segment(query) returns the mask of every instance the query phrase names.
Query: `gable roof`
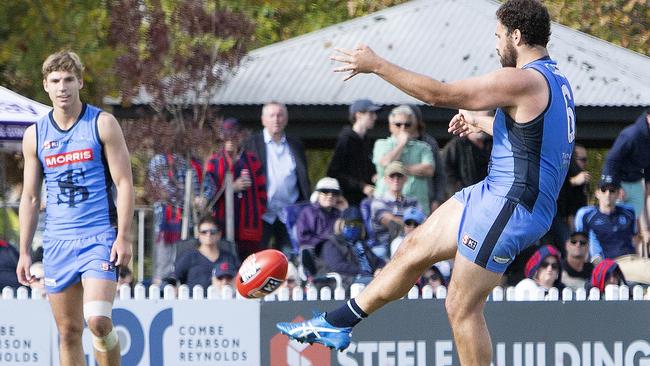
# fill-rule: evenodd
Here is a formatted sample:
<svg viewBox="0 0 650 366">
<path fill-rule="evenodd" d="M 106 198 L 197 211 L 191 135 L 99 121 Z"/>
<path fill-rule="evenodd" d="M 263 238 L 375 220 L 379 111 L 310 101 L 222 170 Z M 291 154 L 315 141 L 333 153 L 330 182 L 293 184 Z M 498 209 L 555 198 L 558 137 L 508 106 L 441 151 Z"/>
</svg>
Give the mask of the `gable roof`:
<svg viewBox="0 0 650 366">
<path fill-rule="evenodd" d="M 211 100 L 214 105 L 259 105 L 274 99 L 292 105 L 317 105 L 348 104 L 358 98 L 369 98 L 380 104 L 419 103 L 376 76 L 359 75 L 346 82 L 342 82 L 343 75 L 331 72 L 338 65 L 329 59 L 336 47 L 351 49 L 359 42 L 367 44 L 378 54 L 405 68 L 448 82 L 484 74 L 501 66 L 495 50 L 494 30 L 496 22 L 496 11 L 500 4 L 491 0 L 416 0 L 252 51 L 248 55 L 235 75 L 226 82 Z M 548 47 L 551 56 L 571 82 L 577 106 L 645 106 L 650 104 L 650 58 L 553 22 L 551 38 Z M 142 92 L 134 104 L 145 103 L 150 99 Z"/>
</svg>

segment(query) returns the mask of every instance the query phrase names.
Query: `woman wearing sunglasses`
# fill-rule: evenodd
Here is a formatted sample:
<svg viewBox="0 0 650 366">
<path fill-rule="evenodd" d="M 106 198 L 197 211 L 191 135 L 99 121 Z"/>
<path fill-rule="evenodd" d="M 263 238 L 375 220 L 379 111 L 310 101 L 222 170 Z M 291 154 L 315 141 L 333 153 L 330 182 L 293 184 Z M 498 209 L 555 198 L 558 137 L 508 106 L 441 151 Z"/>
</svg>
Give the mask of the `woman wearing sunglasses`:
<svg viewBox="0 0 650 366">
<path fill-rule="evenodd" d="M 537 250 L 529 259 L 526 264 L 525 271 L 526 278 L 519 282 L 515 288 L 515 298 L 518 300 L 525 300 L 525 293 L 527 290 L 531 297 L 535 290 L 542 289 L 546 295 L 551 287 L 555 287 L 561 290 L 565 287 L 561 280 L 562 269 L 561 262 L 561 254 L 557 249 L 549 245 L 544 245 Z"/>
</svg>

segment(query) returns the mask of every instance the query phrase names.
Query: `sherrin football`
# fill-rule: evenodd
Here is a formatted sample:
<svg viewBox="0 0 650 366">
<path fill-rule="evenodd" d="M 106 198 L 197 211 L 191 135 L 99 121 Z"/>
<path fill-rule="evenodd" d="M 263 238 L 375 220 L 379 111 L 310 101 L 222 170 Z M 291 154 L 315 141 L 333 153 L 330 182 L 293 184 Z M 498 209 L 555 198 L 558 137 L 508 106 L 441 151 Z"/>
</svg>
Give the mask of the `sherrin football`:
<svg viewBox="0 0 650 366">
<path fill-rule="evenodd" d="M 246 298 L 261 298 L 271 293 L 279 287 L 284 281 L 286 277 L 288 265 L 288 261 L 285 255 L 280 251 L 273 249 L 267 249 L 249 255 L 243 262 L 237 274 L 235 281 L 239 294 Z"/>
</svg>

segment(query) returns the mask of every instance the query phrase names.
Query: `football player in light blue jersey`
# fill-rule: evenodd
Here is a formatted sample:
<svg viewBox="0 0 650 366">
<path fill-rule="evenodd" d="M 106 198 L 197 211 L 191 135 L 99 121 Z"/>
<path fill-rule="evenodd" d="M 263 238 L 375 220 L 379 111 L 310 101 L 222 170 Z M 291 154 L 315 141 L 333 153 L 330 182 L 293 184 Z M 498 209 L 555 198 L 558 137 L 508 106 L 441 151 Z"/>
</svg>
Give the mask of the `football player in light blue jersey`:
<svg viewBox="0 0 650 366">
<path fill-rule="evenodd" d="M 301 323 L 280 323 L 276 326 L 281 332 L 298 341 L 321 343 L 332 348 L 343 349 L 349 345 L 352 327 L 364 318 L 389 302 L 404 297 L 423 272 L 435 262 L 455 258 L 455 264 L 449 287 L 446 306 L 461 365 L 489 365 L 492 357 L 491 341 L 483 313 L 484 304 L 493 287 L 498 284 L 507 266 L 519 252 L 539 239 L 548 229 L 556 210 L 555 202 L 568 168 L 575 137 L 575 118 L 573 96 L 569 83 L 549 57 L 546 47 L 550 34 L 550 18 L 547 10 L 538 0 L 508 0 L 497 10 L 496 49 L 503 67 L 486 75 L 448 83 L 406 70 L 378 56 L 367 46 L 359 45 L 353 50 L 342 50 L 331 59 L 343 63 L 335 71 L 348 73 L 346 80 L 360 73 L 374 73 L 408 94 L 431 105 L 474 111 L 496 109 L 495 117 L 476 117 L 463 110 L 450 121 L 449 132 L 461 135 L 480 130 L 494 136 L 490 170 L 485 180 L 458 192 L 434 212 L 427 221 L 406 237 L 395 256 L 372 282 L 356 297 L 337 309 Z"/>
<path fill-rule="evenodd" d="M 81 102 L 79 92 L 83 85 L 83 66 L 78 56 L 71 51 L 61 51 L 49 56 L 43 64 L 43 85 L 52 102 L 53 110 L 25 131 L 23 140 L 24 174 L 23 190 L 20 205 L 20 255 L 16 273 L 20 282 L 26 286 L 34 279 L 30 272 L 30 250 L 39 212 L 41 185 L 45 184 L 47 195 L 46 226 L 43 238 L 45 277 L 45 286 L 59 333 L 60 365 L 85 365 L 82 338 L 85 319 L 92 334 L 96 361 L 101 365 L 120 365 L 120 346 L 111 318 L 113 300 L 115 296 L 118 266 L 127 266 L 132 256 L 131 228 L 134 194 L 129 155 L 122 131 L 113 115 Z M 116 206 L 112 195 L 113 183 L 117 191 Z"/>
</svg>

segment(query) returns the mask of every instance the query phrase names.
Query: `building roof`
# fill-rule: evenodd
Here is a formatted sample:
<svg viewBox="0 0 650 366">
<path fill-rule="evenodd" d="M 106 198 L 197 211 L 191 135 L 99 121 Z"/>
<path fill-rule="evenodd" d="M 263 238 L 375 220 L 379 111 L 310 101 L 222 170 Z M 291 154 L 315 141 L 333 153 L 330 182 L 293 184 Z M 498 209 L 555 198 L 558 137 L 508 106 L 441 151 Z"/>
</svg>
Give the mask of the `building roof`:
<svg viewBox="0 0 650 366">
<path fill-rule="evenodd" d="M 355 99 L 367 97 L 378 103 L 385 104 L 412 103 L 416 101 L 376 76 L 359 75 L 346 82 L 342 82 L 342 75 L 330 71 L 337 65 L 328 59 L 336 47 L 351 49 L 359 42 L 367 44 L 376 52 L 396 64 L 446 82 L 483 74 L 500 67 L 495 50 L 494 30 L 498 3 L 490 0 L 419 0 L 413 1 L 301 36 L 252 51 L 236 75 L 218 91 L 213 100 L 214 104 L 262 104 L 270 99 L 296 105 L 313 104 L 348 104 Z M 650 105 L 650 58 L 554 22 L 548 50 L 572 84 L 577 106 L 629 106 Z"/>
</svg>

